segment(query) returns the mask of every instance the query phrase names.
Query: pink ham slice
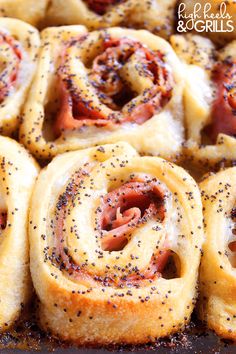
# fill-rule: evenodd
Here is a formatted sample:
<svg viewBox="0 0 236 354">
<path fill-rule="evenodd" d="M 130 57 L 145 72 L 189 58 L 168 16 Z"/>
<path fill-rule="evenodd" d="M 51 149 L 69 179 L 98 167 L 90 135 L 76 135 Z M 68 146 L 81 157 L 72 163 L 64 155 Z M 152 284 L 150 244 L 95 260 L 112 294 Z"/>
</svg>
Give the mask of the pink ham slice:
<svg viewBox="0 0 236 354">
<path fill-rule="evenodd" d="M 14 59 L 14 64 L 10 72 L 8 69 L 7 68 L 0 73 L 0 103 L 8 96 L 10 88 L 14 85 L 16 81 L 18 76 L 19 66 L 22 58 L 22 54 L 20 49 L 14 38 L 5 34 L 0 33 L 0 46 L 3 45 L 7 45 L 8 50 L 7 48 L 5 51 L 6 56 L 9 52 L 9 57 L 11 57 L 13 61 Z M 4 64 L 7 65 L 7 62 Z"/>
<path fill-rule="evenodd" d="M 215 70 L 214 75 L 214 81 L 217 86 L 217 91 L 216 98 L 213 104 L 211 113 L 212 119 L 212 123 L 207 127 L 206 132 L 213 142 L 215 142 L 217 138 L 218 134 L 222 133 L 231 136 L 236 136 L 236 61 L 231 63 L 226 63 L 218 64 Z"/>
<path fill-rule="evenodd" d="M 125 184 L 109 193 L 103 198 L 101 218 L 102 240 L 102 250 L 115 251 L 122 249 L 128 241 L 130 233 L 141 224 L 154 216 L 162 221 L 164 218 L 164 205 L 163 203 L 164 197 L 159 187 L 154 183 L 137 182 L 133 181 Z"/>
</svg>

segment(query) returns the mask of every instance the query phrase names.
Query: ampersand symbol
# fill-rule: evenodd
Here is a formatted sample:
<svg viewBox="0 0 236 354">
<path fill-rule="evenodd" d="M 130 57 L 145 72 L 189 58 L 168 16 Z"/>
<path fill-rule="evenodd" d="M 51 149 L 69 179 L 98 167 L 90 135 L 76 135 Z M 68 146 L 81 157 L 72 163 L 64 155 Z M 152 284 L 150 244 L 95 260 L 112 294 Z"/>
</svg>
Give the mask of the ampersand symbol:
<svg viewBox="0 0 236 354">
<path fill-rule="evenodd" d="M 184 21 L 180 20 L 182 21 L 178 21 L 178 24 L 177 31 L 181 33 L 182 32 L 187 32 L 187 30 L 184 26 Z"/>
</svg>

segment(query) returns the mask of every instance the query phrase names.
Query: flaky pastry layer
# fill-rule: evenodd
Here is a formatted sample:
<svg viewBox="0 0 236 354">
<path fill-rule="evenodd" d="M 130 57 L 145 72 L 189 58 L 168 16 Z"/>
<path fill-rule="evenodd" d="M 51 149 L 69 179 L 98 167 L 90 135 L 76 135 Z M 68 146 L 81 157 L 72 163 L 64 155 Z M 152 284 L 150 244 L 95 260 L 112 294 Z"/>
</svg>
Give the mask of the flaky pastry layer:
<svg viewBox="0 0 236 354">
<path fill-rule="evenodd" d="M 34 26 L 40 26 L 40 24 L 44 18 L 46 14 L 46 10 L 49 0 L 0 0 L 0 16 L 7 17 L 16 18 L 29 23 Z"/>
<path fill-rule="evenodd" d="M 33 187 L 38 171 L 38 167 L 34 161 L 22 146 L 13 140 L 5 137 L 0 137 L 0 221 L 1 219 L 0 234 L 1 238 L 0 243 L 0 328 L 1 331 L 8 329 L 18 318 L 26 302 L 28 301 L 32 291 L 29 268 L 28 220 L 29 204 Z"/>
<path fill-rule="evenodd" d="M 166 0 L 163 2 L 156 0 L 148 1 L 150 0 L 137 0 L 115 1 L 111 1 L 111 5 L 102 4 L 102 2 L 96 5 L 96 1 L 67 0 L 66 7 L 63 0 L 52 0 L 47 12 L 45 22 L 50 25 L 84 25 L 91 30 L 115 26 L 120 26 L 146 29 L 166 38 L 173 32 L 174 24 L 174 13 L 176 2 L 175 0 Z"/>
<path fill-rule="evenodd" d="M 18 127 L 20 122 L 20 117 L 23 105 L 25 102 L 28 91 L 34 75 L 36 71 L 37 58 L 40 41 L 38 32 L 35 28 L 28 24 L 16 19 L 6 18 L 0 18 L 0 34 L 1 38 L 0 49 L 0 62 L 1 66 L 0 79 L 0 134 L 9 135 L 15 131 Z"/>
<path fill-rule="evenodd" d="M 235 240 L 235 218 L 234 214 L 235 206 L 236 184 L 236 168 L 234 167 L 222 171 L 209 177 L 200 184 L 202 195 L 206 240 L 203 249 L 203 255 L 201 263 L 200 278 L 200 301 L 199 312 L 201 319 L 205 320 L 210 328 L 216 331 L 217 334 L 222 337 L 235 340 L 236 336 L 236 306 L 235 291 L 236 283 L 235 260 L 235 250 L 234 246 Z"/>
</svg>

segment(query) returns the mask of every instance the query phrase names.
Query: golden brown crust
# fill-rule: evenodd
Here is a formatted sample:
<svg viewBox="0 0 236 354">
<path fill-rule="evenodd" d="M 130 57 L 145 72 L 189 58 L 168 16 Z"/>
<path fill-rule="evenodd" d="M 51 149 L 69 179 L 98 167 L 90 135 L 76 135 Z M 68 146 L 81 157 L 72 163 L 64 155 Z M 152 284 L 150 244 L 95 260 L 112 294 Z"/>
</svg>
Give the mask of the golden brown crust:
<svg viewBox="0 0 236 354">
<path fill-rule="evenodd" d="M 1 227 L 0 260 L 0 331 L 7 329 L 17 320 L 24 305 L 29 299 L 32 289 L 29 271 L 29 250 L 27 229 L 29 205 L 32 190 L 38 171 L 38 166 L 23 147 L 13 140 L 4 137 L 0 137 L 0 207 L 1 215 L 6 212 L 6 225 Z"/>
<path fill-rule="evenodd" d="M 46 13 L 46 9 L 49 2 L 49 0 L 0 0 L 0 16 L 7 17 L 16 18 L 29 23 L 34 26 L 40 26 L 40 24 L 44 18 Z"/>
<path fill-rule="evenodd" d="M 157 338 L 179 331 L 187 324 L 196 300 L 196 284 L 203 236 L 200 194 L 194 180 L 181 168 L 157 157 L 140 157 L 134 149 L 126 143 L 119 143 L 59 155 L 42 171 L 36 184 L 31 206 L 30 227 L 31 257 L 31 269 L 34 285 L 40 301 L 40 323 L 44 329 L 52 331 L 54 335 L 77 344 L 142 343 L 153 341 Z M 132 180 L 144 179 L 148 186 L 153 180 L 164 192 L 164 220 L 150 218 L 130 233 L 128 244 L 121 251 L 105 251 L 100 247 L 104 236 L 97 236 L 99 222 L 100 204 L 106 194 Z M 145 269 L 150 269 L 152 255 L 167 248 L 173 252 L 178 275 L 169 276 L 149 276 Z M 77 171 L 83 174 L 83 184 L 77 183 L 77 189 L 73 189 L 76 178 L 71 179 Z M 141 275 L 141 279 L 129 278 L 130 274 Z M 39 196 L 41 201 L 39 208 L 37 203 Z M 59 235 L 66 230 L 65 237 Z M 62 246 L 58 249 L 57 242 Z M 60 227 L 56 228 L 59 221 Z"/>
<path fill-rule="evenodd" d="M 230 339 L 236 340 L 236 300 L 235 296 L 236 290 L 235 253 L 228 247 L 235 240 L 234 230 L 235 225 L 232 216 L 232 211 L 235 206 L 236 180 L 236 168 L 232 167 L 211 176 L 201 183 L 202 198 L 204 211 L 204 217 L 206 240 L 203 249 L 203 255 L 201 264 L 200 279 L 200 303 L 199 312 L 200 318 L 206 321 L 209 328 L 215 330 L 218 335 Z"/>
<path fill-rule="evenodd" d="M 176 0 L 167 0 L 163 1 L 155 0 L 135 0 L 117 1 L 117 4 L 111 5 L 104 14 L 98 14 L 89 7 L 88 2 L 80 0 L 67 0 L 66 6 L 64 0 L 52 0 L 48 9 L 45 20 L 45 25 L 85 25 L 89 30 L 93 30 L 101 28 L 106 28 L 114 26 L 121 26 L 135 28 L 143 28 L 163 37 L 168 38 L 173 33 L 175 16 L 174 12 L 176 3 Z"/>
</svg>

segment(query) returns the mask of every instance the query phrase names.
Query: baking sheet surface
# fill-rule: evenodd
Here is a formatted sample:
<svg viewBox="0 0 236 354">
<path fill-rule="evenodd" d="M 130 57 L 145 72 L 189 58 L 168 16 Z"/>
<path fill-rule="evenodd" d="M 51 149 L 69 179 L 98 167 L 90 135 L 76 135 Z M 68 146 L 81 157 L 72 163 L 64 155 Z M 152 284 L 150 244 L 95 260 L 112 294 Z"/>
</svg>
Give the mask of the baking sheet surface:
<svg viewBox="0 0 236 354">
<path fill-rule="evenodd" d="M 40 331 L 35 321 L 31 319 L 20 323 L 14 332 L 9 332 L 1 335 L 0 340 L 0 353 L 3 354 L 44 353 L 69 354 L 89 354 L 132 353 L 143 354 L 148 352 L 161 354 L 174 353 L 187 354 L 191 353 L 202 354 L 215 353 L 236 354 L 236 345 L 231 342 L 222 340 L 213 333 L 209 331 L 207 332 L 205 327 L 197 319 L 195 315 L 193 315 L 193 319 L 188 328 L 182 333 L 178 333 L 170 338 L 161 340 L 151 345 L 122 347 L 96 348 L 77 348 L 68 346 L 67 344 L 56 341 L 48 335 Z M 7 345 L 9 349 L 4 349 Z"/>
</svg>

